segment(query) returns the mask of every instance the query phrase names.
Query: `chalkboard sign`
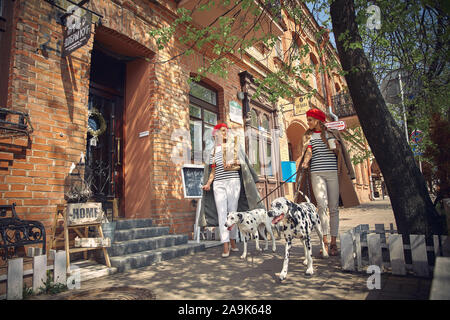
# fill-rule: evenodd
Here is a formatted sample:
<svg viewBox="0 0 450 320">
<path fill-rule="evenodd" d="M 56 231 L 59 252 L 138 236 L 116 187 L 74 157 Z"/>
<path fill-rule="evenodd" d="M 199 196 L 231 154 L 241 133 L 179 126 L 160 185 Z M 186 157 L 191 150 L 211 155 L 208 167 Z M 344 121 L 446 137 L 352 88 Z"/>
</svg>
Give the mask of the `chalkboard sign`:
<svg viewBox="0 0 450 320">
<path fill-rule="evenodd" d="M 202 198 L 202 194 L 203 190 L 201 188 L 203 184 L 204 165 L 185 164 L 182 169 L 182 175 L 184 194 L 184 198 Z"/>
</svg>

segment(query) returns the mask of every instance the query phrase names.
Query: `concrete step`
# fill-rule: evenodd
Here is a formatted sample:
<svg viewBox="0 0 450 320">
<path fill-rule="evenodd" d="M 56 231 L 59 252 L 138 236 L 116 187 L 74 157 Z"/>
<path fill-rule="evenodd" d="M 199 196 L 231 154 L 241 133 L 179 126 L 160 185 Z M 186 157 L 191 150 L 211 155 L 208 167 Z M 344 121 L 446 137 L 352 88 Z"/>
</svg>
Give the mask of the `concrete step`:
<svg viewBox="0 0 450 320">
<path fill-rule="evenodd" d="M 106 276 L 111 275 L 117 273 L 117 268 L 113 267 L 109 268 L 105 265 L 99 263 L 93 260 L 81 260 L 83 261 L 72 262 L 70 266 L 70 272 L 67 276 L 78 276 L 77 273 L 79 273 L 80 278 L 81 282 Z M 82 283 L 81 286 L 82 288 Z"/>
<path fill-rule="evenodd" d="M 145 228 L 152 227 L 152 219 L 130 219 L 126 220 L 116 220 L 116 230 L 123 230 L 137 228 Z"/>
<path fill-rule="evenodd" d="M 123 272 L 131 269 L 135 269 L 144 267 L 166 260 L 186 255 L 191 254 L 205 250 L 205 244 L 194 244 L 185 244 L 171 247 L 163 248 L 125 255 L 124 256 L 112 257 L 110 258 L 111 264 L 113 267 L 117 268 L 118 272 Z"/>
<path fill-rule="evenodd" d="M 167 247 L 184 244 L 188 243 L 188 235 L 165 235 L 162 236 L 147 238 L 118 242 L 113 243 L 111 247 L 107 249 L 110 256 L 118 256 L 130 254 L 138 252 L 147 251 Z"/>
<path fill-rule="evenodd" d="M 139 228 L 122 230 L 116 230 L 114 234 L 114 241 L 117 242 L 133 240 L 138 239 L 148 238 L 161 236 L 169 234 L 169 227 L 143 227 Z"/>
</svg>

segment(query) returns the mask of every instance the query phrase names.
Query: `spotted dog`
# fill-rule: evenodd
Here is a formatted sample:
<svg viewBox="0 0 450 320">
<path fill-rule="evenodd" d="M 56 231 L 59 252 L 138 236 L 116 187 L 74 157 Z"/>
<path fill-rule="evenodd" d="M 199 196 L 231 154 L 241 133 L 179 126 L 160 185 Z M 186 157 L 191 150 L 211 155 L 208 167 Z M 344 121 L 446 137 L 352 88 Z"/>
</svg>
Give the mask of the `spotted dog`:
<svg viewBox="0 0 450 320">
<path fill-rule="evenodd" d="M 328 257 L 327 251 L 324 246 L 322 229 L 319 217 L 315 206 L 311 203 L 306 196 L 307 202 L 299 204 L 290 201 L 283 197 L 275 199 L 271 204 L 271 208 L 268 212 L 268 216 L 272 218 L 272 223 L 281 227 L 281 231 L 283 232 L 286 244 L 285 249 L 285 256 L 282 270 L 279 277 L 282 282 L 285 279 L 287 275 L 289 259 L 289 253 L 292 246 L 292 241 L 294 237 L 299 237 L 303 242 L 305 250 L 305 258 L 304 263 L 307 267 L 306 274 L 311 275 L 313 274 L 312 254 L 311 245 L 311 233 L 313 228 L 315 228 L 320 240 L 324 257 Z"/>
<path fill-rule="evenodd" d="M 235 224 L 236 224 L 244 238 L 244 250 L 241 259 L 245 259 L 247 254 L 247 242 L 253 237 L 256 241 L 256 249 L 260 251 L 258 233 L 259 232 L 265 240 L 265 250 L 268 250 L 268 240 L 265 234 L 264 229 L 265 229 L 270 233 L 272 240 L 272 249 L 275 253 L 276 249 L 275 240 L 272 229 L 271 220 L 268 216 L 266 210 L 262 209 L 254 209 L 254 210 L 242 212 L 230 212 L 227 217 L 225 225 L 230 231 Z"/>
</svg>

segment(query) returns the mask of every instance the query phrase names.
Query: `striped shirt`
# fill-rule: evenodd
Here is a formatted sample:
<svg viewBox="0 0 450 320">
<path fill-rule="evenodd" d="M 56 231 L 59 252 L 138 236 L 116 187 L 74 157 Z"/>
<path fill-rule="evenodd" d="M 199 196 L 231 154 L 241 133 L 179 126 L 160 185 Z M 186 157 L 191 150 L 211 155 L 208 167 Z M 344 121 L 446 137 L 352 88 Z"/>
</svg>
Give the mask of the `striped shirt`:
<svg viewBox="0 0 450 320">
<path fill-rule="evenodd" d="M 214 181 L 224 180 L 231 179 L 238 179 L 240 178 L 239 173 L 239 171 L 225 171 L 224 168 L 223 163 L 222 148 L 223 147 L 220 146 L 216 147 L 215 158 L 215 164 L 216 164 Z M 214 149 L 213 149 L 210 156 L 210 164 L 213 164 L 213 157 Z"/>
<path fill-rule="evenodd" d="M 321 138 L 321 132 L 314 132 L 311 137 L 310 144 L 307 146 L 312 148 L 311 168 L 311 172 L 326 171 L 337 171 L 337 160 L 336 156 L 325 144 Z"/>
</svg>

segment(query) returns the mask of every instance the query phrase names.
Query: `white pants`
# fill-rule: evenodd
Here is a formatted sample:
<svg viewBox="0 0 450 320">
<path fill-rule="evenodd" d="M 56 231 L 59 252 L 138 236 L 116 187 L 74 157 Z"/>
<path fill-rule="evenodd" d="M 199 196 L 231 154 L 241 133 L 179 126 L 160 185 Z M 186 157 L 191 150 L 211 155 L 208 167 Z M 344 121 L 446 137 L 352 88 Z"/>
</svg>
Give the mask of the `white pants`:
<svg viewBox="0 0 450 320">
<path fill-rule="evenodd" d="M 222 243 L 229 242 L 230 238 L 235 240 L 237 237 L 237 228 L 235 224 L 230 232 L 225 226 L 226 221 L 228 213 L 233 211 L 237 211 L 241 185 L 240 179 L 229 179 L 227 180 L 221 180 L 213 182 L 213 188 L 215 200 L 216 207 L 218 215 L 219 227 L 221 241 Z"/>
<path fill-rule="evenodd" d="M 339 203 L 339 184 L 337 171 L 324 171 L 320 172 L 312 172 L 311 175 L 312 188 L 317 202 L 319 218 L 321 219 L 323 234 L 328 236 L 331 232 L 331 236 L 337 237 L 339 226 L 339 211 L 338 207 Z M 327 207 L 329 208 L 330 216 L 327 215 Z"/>
</svg>

